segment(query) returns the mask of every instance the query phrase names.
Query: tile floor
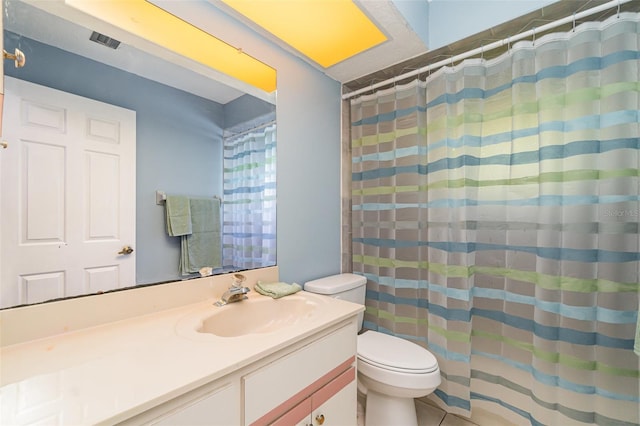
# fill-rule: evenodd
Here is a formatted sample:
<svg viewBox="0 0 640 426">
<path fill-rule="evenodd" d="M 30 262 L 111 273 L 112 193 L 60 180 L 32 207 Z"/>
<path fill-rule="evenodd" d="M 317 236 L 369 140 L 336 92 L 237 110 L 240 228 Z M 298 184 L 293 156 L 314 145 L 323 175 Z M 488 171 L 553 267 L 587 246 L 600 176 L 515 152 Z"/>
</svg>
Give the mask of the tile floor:
<svg viewBox="0 0 640 426">
<path fill-rule="evenodd" d="M 452 414 L 448 414 L 443 410 L 439 408 L 421 401 L 416 401 L 416 408 L 419 426 L 477 426 L 477 425 L 461 417 Z M 358 426 L 364 426 L 364 414 L 362 397 L 359 394 L 358 409 Z M 393 425 L 396 426 L 402 426 L 400 425 Z"/>
<path fill-rule="evenodd" d="M 468 420 L 453 414 L 449 414 L 439 408 L 421 401 L 416 401 L 416 408 L 419 426 L 477 426 Z"/>
</svg>

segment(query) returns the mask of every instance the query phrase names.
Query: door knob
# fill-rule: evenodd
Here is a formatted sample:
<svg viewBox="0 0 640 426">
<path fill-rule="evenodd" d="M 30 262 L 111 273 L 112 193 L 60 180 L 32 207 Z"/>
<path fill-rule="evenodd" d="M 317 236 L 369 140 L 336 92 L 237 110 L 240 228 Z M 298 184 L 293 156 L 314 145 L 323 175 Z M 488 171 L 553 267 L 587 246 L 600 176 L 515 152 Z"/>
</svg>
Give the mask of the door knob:
<svg viewBox="0 0 640 426">
<path fill-rule="evenodd" d="M 124 246 L 121 251 L 118 252 L 119 255 L 126 255 L 130 254 L 135 250 L 129 246 Z"/>
</svg>

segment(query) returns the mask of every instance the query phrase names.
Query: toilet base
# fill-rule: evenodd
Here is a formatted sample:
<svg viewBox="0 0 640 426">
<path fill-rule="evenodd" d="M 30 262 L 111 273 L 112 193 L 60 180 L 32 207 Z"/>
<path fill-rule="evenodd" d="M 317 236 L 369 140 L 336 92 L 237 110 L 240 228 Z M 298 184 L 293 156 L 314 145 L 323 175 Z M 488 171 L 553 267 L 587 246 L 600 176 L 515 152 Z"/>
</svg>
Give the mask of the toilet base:
<svg viewBox="0 0 640 426">
<path fill-rule="evenodd" d="M 395 426 L 399 425 L 408 426 L 418 426 L 415 402 L 413 398 L 403 398 L 384 395 L 368 389 L 366 396 L 365 426 Z"/>
</svg>

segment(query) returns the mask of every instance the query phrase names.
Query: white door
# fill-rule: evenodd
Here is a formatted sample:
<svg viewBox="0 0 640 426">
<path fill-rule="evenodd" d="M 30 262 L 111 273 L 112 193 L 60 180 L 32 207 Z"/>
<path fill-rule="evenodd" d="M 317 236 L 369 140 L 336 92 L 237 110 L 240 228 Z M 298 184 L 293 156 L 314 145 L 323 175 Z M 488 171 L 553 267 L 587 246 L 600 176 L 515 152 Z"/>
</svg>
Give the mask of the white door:
<svg viewBox="0 0 640 426">
<path fill-rule="evenodd" d="M 125 245 L 135 249 L 135 112 L 5 76 L 5 98 L 2 139 L 10 145 L 0 153 L 1 192 L 0 203 L 1 248 L 0 307 L 4 307 L 108 290 L 135 285 L 135 251 L 129 254 L 119 254 Z"/>
</svg>

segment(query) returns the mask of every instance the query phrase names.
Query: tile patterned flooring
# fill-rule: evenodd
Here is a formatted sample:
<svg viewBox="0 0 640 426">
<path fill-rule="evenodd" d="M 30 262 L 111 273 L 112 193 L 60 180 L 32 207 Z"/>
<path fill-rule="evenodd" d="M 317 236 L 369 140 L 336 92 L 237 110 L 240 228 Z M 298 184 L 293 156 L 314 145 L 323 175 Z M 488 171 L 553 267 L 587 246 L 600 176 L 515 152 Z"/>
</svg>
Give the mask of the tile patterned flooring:
<svg viewBox="0 0 640 426">
<path fill-rule="evenodd" d="M 477 426 L 476 424 L 471 422 L 468 420 L 453 414 L 449 414 L 439 408 L 421 401 L 416 401 L 416 408 L 418 419 L 418 426 Z"/>
<path fill-rule="evenodd" d="M 419 426 L 477 426 L 477 425 L 464 418 L 451 414 L 446 413 L 445 411 L 439 408 L 418 400 L 416 402 L 416 408 Z M 364 426 L 364 419 L 361 396 L 359 394 L 358 415 L 358 426 Z M 402 426 L 400 425 L 392 425 L 395 426 Z"/>
</svg>

